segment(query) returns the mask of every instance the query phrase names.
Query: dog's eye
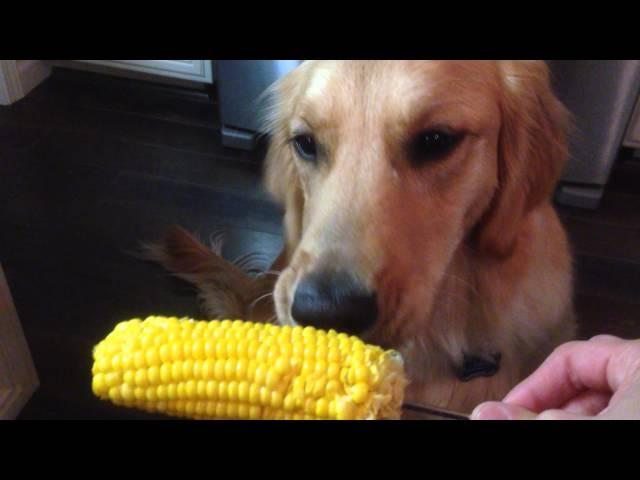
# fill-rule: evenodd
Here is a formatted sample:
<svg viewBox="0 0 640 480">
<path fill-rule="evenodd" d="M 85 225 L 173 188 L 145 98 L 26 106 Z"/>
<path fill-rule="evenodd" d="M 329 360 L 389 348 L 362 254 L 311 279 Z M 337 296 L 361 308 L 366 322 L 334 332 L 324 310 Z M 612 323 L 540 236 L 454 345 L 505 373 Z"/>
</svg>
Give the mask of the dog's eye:
<svg viewBox="0 0 640 480">
<path fill-rule="evenodd" d="M 305 160 L 310 161 L 315 161 L 317 154 L 317 150 L 315 141 L 311 135 L 297 135 L 293 140 L 293 144 L 295 149 L 299 156 Z"/>
<path fill-rule="evenodd" d="M 413 141 L 411 147 L 413 160 L 416 164 L 420 164 L 426 161 L 437 160 L 442 158 L 452 151 L 463 137 L 458 134 L 447 132 L 443 130 L 427 130 L 419 134 Z"/>
</svg>

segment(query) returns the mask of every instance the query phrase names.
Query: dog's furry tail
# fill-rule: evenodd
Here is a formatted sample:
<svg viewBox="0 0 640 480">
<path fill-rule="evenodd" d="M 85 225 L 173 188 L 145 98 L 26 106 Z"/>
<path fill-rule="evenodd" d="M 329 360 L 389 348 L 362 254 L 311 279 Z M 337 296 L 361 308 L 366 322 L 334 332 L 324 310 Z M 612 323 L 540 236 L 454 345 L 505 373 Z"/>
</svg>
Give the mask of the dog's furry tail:
<svg viewBox="0 0 640 480">
<path fill-rule="evenodd" d="M 208 248 L 182 227 L 175 225 L 168 228 L 159 244 L 143 244 L 140 258 L 157 263 L 178 277 L 197 287 L 204 312 L 211 318 L 224 318 L 247 319 L 250 314 L 249 308 L 256 298 L 265 295 L 271 287 L 261 278 L 253 278 L 236 265 L 223 259 L 219 254 L 221 242 L 219 237 L 214 250 Z"/>
</svg>

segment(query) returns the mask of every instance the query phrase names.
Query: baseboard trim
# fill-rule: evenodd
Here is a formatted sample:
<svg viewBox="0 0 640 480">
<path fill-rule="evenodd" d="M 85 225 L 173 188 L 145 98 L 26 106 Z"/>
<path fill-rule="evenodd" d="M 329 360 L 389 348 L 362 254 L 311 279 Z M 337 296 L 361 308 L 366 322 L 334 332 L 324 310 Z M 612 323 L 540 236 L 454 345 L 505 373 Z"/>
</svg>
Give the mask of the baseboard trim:
<svg viewBox="0 0 640 480">
<path fill-rule="evenodd" d="M 18 416 L 38 387 L 38 384 L 31 384 L 29 385 L 14 385 L 10 388 L 0 389 L 0 420 L 15 420 Z"/>
<path fill-rule="evenodd" d="M 39 381 L 27 342 L 19 320 L 17 312 L 10 293 L 8 284 L 0 264 L 0 420 L 6 420 L 15 419 L 31 396 L 39 386 Z"/>
</svg>

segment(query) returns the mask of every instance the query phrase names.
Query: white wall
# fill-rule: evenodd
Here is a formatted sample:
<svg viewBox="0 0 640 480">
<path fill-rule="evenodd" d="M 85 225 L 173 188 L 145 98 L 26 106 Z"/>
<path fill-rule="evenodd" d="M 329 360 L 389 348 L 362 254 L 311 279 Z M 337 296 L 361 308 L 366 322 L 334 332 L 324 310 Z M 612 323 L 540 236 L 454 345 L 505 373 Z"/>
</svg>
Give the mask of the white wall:
<svg viewBox="0 0 640 480">
<path fill-rule="evenodd" d="M 23 98 L 34 88 L 47 78 L 51 72 L 51 67 L 43 62 L 38 60 L 0 60 L 0 105 L 9 105 Z"/>
</svg>

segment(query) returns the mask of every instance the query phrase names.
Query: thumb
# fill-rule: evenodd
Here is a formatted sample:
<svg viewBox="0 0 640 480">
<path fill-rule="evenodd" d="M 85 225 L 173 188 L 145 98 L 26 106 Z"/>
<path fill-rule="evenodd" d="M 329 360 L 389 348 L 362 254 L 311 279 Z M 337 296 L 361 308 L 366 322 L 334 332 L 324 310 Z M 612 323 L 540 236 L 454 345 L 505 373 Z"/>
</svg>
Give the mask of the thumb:
<svg viewBox="0 0 640 480">
<path fill-rule="evenodd" d="M 538 414 L 517 405 L 509 404 L 498 402 L 486 402 L 477 406 L 472 413 L 470 418 L 473 420 L 586 420 L 592 418 L 587 416 L 582 415 L 557 409 L 552 409 L 544 411 Z"/>
<path fill-rule="evenodd" d="M 541 412 L 536 418 L 538 420 L 587 420 L 593 417 L 590 417 L 570 412 L 563 410 L 556 409 L 552 409 Z"/>
</svg>

